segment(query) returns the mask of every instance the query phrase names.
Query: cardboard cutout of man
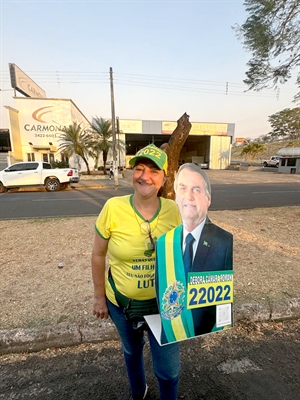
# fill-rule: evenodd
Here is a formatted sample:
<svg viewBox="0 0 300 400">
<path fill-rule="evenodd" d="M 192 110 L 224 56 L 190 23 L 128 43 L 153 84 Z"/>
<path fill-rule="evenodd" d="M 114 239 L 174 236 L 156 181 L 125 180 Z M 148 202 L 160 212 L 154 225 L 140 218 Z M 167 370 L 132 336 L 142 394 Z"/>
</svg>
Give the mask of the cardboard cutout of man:
<svg viewBox="0 0 300 400">
<path fill-rule="evenodd" d="M 233 270 L 233 238 L 232 234 L 212 223 L 206 214 L 211 203 L 211 189 L 209 180 L 206 174 L 197 164 L 186 163 L 179 168 L 174 184 L 176 196 L 175 200 L 179 208 L 183 223 L 179 226 L 159 238 L 157 242 L 156 285 L 156 290 L 162 323 L 161 344 L 169 343 L 222 329 L 216 327 L 216 310 L 218 305 L 206 306 L 192 309 L 187 307 L 188 289 L 189 278 L 199 272 L 228 271 Z M 186 263 L 186 255 L 190 250 L 191 259 L 187 267 Z M 200 294 L 195 292 L 195 298 L 201 302 Z M 232 273 L 228 275 L 224 272 L 224 279 L 228 276 L 232 277 Z M 230 304 L 230 321 L 232 317 L 232 309 Z M 189 245 L 188 238 L 192 238 Z"/>
</svg>

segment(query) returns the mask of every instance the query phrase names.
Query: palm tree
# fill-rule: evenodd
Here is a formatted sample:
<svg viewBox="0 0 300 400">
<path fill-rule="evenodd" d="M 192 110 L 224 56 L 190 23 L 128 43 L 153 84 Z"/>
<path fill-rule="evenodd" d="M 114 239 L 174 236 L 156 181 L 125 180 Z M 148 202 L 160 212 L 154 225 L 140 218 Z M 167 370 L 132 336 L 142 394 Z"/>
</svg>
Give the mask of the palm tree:
<svg viewBox="0 0 300 400">
<path fill-rule="evenodd" d="M 98 161 L 101 151 L 102 153 L 104 170 L 104 174 L 106 174 L 106 167 L 107 157 L 110 150 L 113 150 L 113 140 L 112 125 L 110 120 L 106 120 L 100 117 L 94 117 L 91 124 L 92 132 L 94 133 L 94 137 L 95 141 L 93 147 L 95 154 L 96 164 L 95 168 L 97 168 Z M 121 150 L 125 149 L 125 145 L 123 141 L 118 141 L 117 148 Z"/>
<path fill-rule="evenodd" d="M 64 132 L 60 135 L 59 142 L 61 142 L 58 149 L 59 152 L 64 154 L 69 157 L 75 154 L 79 155 L 83 160 L 86 166 L 87 170 L 87 174 L 90 175 L 90 171 L 87 159 L 88 159 L 88 156 L 92 156 L 91 146 L 92 140 L 90 134 L 78 124 L 74 120 L 73 124 L 66 127 L 61 131 Z"/>
</svg>

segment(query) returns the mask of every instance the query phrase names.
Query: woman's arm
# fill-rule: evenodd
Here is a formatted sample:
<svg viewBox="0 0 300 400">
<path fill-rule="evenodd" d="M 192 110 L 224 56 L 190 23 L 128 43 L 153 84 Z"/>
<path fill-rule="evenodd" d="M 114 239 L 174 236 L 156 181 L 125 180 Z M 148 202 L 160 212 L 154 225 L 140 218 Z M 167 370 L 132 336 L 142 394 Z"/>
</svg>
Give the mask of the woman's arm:
<svg viewBox="0 0 300 400">
<path fill-rule="evenodd" d="M 97 318 L 104 319 L 102 318 L 108 319 L 108 311 L 106 302 L 105 289 L 105 279 L 106 257 L 108 245 L 108 240 L 103 239 L 96 231 L 92 253 L 92 275 L 94 287 L 94 294 L 93 313 Z"/>
</svg>

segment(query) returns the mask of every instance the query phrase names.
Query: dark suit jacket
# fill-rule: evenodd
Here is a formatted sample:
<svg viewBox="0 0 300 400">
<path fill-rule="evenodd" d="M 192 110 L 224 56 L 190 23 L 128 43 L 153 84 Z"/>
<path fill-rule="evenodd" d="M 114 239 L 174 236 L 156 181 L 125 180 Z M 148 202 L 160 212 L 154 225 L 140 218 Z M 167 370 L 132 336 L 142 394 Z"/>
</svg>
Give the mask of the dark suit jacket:
<svg viewBox="0 0 300 400">
<path fill-rule="evenodd" d="M 192 271 L 199 272 L 213 271 L 232 270 L 233 268 L 233 235 L 214 224 L 207 218 L 205 225 L 201 234 L 199 242 L 193 262 Z M 209 307 L 193 309 L 192 312 L 195 331 L 195 335 L 198 335 L 211 332 L 216 322 L 216 306 L 211 306 Z"/>
</svg>

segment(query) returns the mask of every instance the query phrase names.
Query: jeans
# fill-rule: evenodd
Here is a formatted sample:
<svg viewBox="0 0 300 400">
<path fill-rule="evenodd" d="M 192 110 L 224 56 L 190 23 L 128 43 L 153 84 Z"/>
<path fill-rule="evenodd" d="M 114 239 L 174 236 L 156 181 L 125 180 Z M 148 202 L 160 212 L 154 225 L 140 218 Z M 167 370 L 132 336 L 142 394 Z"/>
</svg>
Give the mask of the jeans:
<svg viewBox="0 0 300 400">
<path fill-rule="evenodd" d="M 116 326 L 121 339 L 123 352 L 131 391 L 133 399 L 137 398 L 142 398 L 145 391 L 146 381 L 144 368 L 143 349 L 145 343 L 143 330 L 134 330 L 131 323 L 125 319 L 122 309 L 116 306 L 107 299 L 107 303 L 110 316 Z M 152 358 L 153 369 L 159 385 L 160 400 L 176 400 L 179 379 L 179 375 L 181 367 L 180 362 L 179 343 L 169 344 L 161 347 L 156 340 L 150 329 L 148 329 L 148 336 Z"/>
</svg>

